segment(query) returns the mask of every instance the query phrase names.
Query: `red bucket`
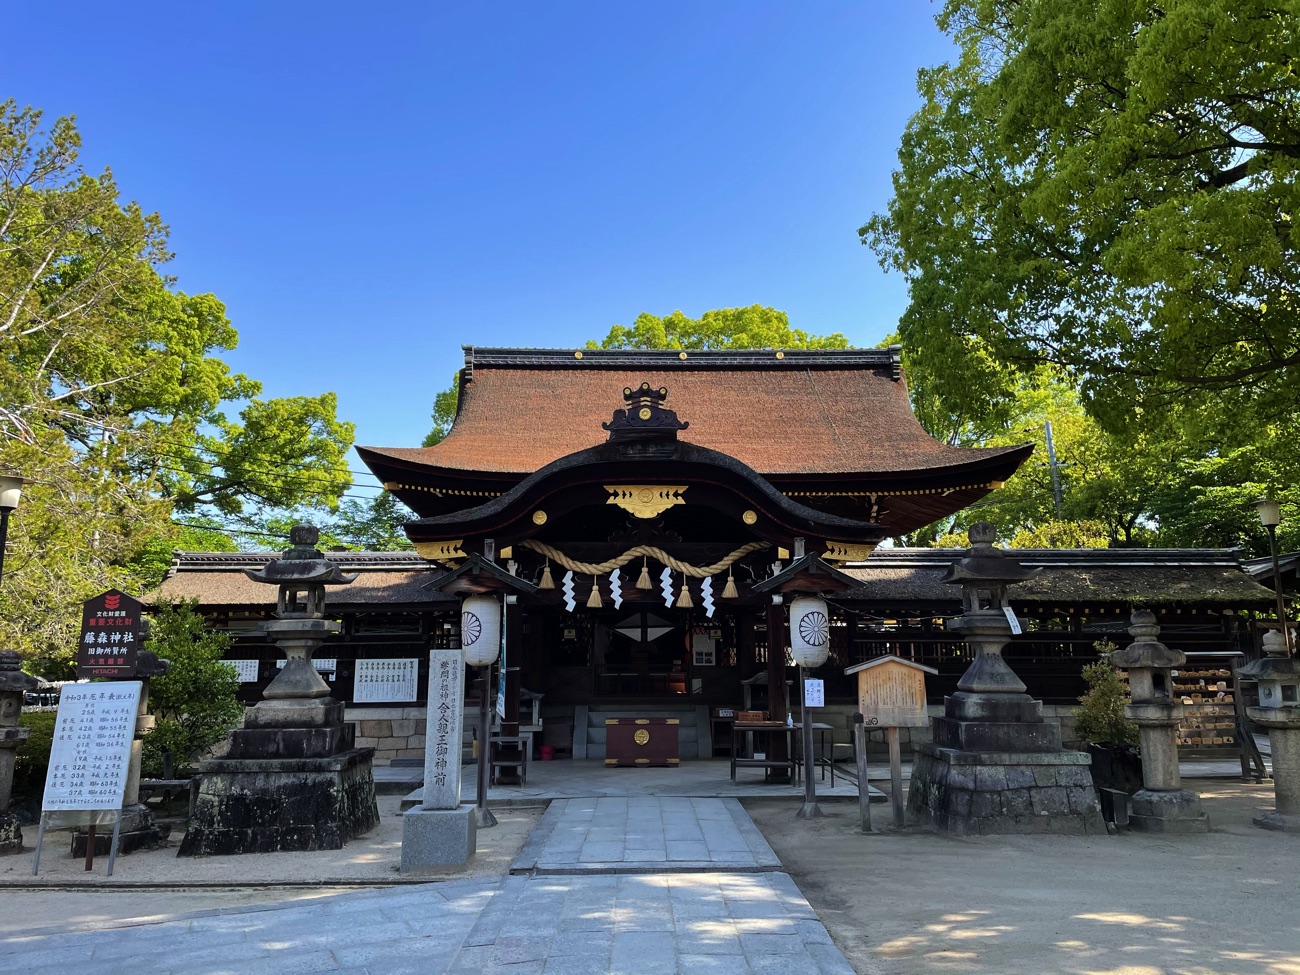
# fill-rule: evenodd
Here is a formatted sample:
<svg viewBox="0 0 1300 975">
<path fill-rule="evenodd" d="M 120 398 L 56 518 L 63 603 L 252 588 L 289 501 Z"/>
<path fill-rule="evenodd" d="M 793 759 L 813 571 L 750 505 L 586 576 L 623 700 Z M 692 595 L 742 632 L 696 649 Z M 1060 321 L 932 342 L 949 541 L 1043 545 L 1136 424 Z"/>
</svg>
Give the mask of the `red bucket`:
<svg viewBox="0 0 1300 975">
<path fill-rule="evenodd" d="M 542 745 L 539 748 L 539 753 L 541 761 L 549 761 L 553 760 L 555 752 L 554 746 Z"/>
</svg>

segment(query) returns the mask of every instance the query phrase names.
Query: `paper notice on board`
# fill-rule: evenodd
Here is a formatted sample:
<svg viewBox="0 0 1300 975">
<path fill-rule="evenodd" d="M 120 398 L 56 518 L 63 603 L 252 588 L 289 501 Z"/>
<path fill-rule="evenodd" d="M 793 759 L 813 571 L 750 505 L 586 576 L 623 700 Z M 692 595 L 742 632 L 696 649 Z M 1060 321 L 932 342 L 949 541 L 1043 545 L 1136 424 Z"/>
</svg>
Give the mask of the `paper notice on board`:
<svg viewBox="0 0 1300 975">
<path fill-rule="evenodd" d="M 825 706 L 824 689 L 824 681 L 817 679 L 804 679 L 804 707 L 819 708 Z"/>
</svg>

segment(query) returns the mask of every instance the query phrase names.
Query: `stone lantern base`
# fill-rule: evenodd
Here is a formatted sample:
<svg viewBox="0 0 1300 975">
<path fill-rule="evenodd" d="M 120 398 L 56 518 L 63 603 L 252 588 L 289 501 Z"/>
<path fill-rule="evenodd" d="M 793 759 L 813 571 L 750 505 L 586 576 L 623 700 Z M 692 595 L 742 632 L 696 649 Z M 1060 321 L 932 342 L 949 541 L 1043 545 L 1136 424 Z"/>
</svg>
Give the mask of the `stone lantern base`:
<svg viewBox="0 0 1300 975">
<path fill-rule="evenodd" d="M 354 748 L 336 755 L 318 758 L 254 759 L 217 759 L 203 762 L 189 826 L 178 852 L 179 857 L 252 853 L 341 849 L 347 841 L 373 829 L 379 821 L 373 782 L 371 748 Z"/>
<path fill-rule="evenodd" d="M 1072 835 L 1103 834 L 1107 832 L 1090 774 L 1090 758 L 1086 753 L 1066 751 L 1022 752 L 970 752 L 919 742 L 916 751 L 908 797 L 908 813 L 952 835 L 1047 833 Z"/>
</svg>

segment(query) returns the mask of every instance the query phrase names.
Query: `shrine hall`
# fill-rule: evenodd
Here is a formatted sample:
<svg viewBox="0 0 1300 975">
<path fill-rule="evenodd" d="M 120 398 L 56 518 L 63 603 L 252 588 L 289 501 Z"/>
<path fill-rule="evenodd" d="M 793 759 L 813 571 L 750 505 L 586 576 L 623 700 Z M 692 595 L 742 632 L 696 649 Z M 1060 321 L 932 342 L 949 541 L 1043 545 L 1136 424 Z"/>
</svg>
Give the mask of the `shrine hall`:
<svg viewBox="0 0 1300 975">
<path fill-rule="evenodd" d="M 317 665 L 359 723 L 358 741 L 375 740 L 381 760 L 414 760 L 421 755 L 428 648 L 459 645 L 462 599 L 488 593 L 503 606 L 503 729 L 528 729 L 574 757 L 605 758 L 605 729 L 622 716 L 653 715 L 680 723 L 680 760 L 723 753 L 719 716 L 761 710 L 779 721 L 793 708 L 787 608 L 794 595 L 814 593 L 827 602 L 830 658 L 817 675 L 826 681 L 827 703 L 852 711 L 853 685 L 843 669 L 886 653 L 936 666 L 930 700 L 941 700 L 970 661 L 968 648 L 942 624 L 958 612 L 958 596 L 936 582 L 957 552 L 876 547 L 956 512 L 997 490 L 1030 457 L 1031 445 L 967 449 L 938 442 L 913 415 L 897 347 L 866 350 L 653 351 L 466 348 L 456 417 L 444 440 L 431 447 L 358 447 L 363 463 L 418 517 L 405 527 L 417 553 L 328 553 L 359 575 L 356 584 L 330 592 L 327 612 L 344 620 L 343 637 L 317 653 Z M 1074 703 L 1081 664 L 1096 657 L 1092 642 L 1123 625 L 1135 601 L 1153 606 L 1185 646 L 1239 652 L 1251 639 L 1243 613 L 1268 606 L 1272 594 L 1245 575 L 1233 552 L 1024 552 L 1017 555 L 1046 569 L 1021 597 L 1026 631 L 1006 652 L 1032 692 L 1048 701 Z M 277 653 L 256 634 L 270 607 L 237 578 L 272 555 L 180 553 L 161 596 L 198 596 L 213 622 L 240 637 L 232 651 L 250 701 L 274 673 Z"/>
</svg>

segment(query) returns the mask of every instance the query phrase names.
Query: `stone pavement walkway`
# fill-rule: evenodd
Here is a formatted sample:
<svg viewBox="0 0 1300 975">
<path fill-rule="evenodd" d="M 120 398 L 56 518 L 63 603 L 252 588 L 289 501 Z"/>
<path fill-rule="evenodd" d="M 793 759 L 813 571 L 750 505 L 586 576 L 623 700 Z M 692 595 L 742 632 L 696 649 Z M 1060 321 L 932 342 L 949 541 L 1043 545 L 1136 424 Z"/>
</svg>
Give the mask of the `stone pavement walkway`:
<svg viewBox="0 0 1300 975">
<path fill-rule="evenodd" d="M 780 869 L 780 861 L 737 800 L 731 799 L 639 797 L 559 800 L 552 803 L 512 864 L 511 873 L 537 872 L 553 874 L 709 871 L 748 872 Z"/>
<path fill-rule="evenodd" d="M 359 975 L 603 975 L 788 975 L 854 975 L 790 876 L 777 871 L 776 857 L 736 800 L 646 798 L 574 800 L 552 806 L 515 863 L 528 873 L 489 880 L 465 880 L 345 894 L 289 905 L 265 905 L 180 916 L 150 923 L 109 925 L 73 933 L 55 927 L 0 940 L 0 970 L 35 975 L 137 975 L 141 972 L 187 975 L 311 975 L 318 972 Z"/>
</svg>

